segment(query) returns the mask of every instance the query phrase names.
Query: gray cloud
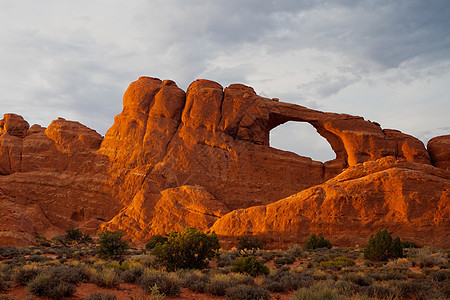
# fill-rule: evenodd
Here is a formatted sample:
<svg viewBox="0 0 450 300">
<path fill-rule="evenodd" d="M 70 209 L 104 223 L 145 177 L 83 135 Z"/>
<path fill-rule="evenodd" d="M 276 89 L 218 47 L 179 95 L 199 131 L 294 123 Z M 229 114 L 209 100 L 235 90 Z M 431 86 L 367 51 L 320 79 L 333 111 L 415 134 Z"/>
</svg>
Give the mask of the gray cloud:
<svg viewBox="0 0 450 300">
<path fill-rule="evenodd" d="M 428 132 L 442 134 L 436 128 L 448 127 L 448 89 L 443 82 L 450 77 L 450 7 L 446 0 L 427 1 L 413 0 L 387 1 L 275 1 L 256 0 L 246 1 L 179 1 L 171 0 L 135 1 L 111 0 L 107 2 L 42 0 L 44 1 L 0 1 L 0 104 L 3 111 L 23 114 L 31 123 L 38 122 L 44 125 L 59 116 L 80 121 L 102 133 L 112 124 L 113 116 L 121 111 L 122 96 L 129 83 L 142 75 L 174 79 L 183 90 L 196 78 L 206 78 L 218 81 L 224 86 L 236 82 L 252 85 L 258 92 L 271 97 L 329 111 L 346 112 L 365 116 L 386 125 L 418 135 L 425 141 Z M 423 98 L 436 112 L 424 117 Z M 411 119 L 419 120 L 412 124 Z"/>
</svg>

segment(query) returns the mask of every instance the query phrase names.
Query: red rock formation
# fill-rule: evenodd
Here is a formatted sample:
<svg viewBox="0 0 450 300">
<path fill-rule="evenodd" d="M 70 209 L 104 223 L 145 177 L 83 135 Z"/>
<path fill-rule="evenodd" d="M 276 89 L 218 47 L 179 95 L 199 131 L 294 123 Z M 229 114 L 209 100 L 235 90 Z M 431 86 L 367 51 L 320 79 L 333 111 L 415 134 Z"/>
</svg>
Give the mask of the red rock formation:
<svg viewBox="0 0 450 300">
<path fill-rule="evenodd" d="M 431 157 L 433 165 L 442 169 L 450 171 L 450 135 L 443 135 L 445 136 L 440 136 L 433 138 L 428 142 L 427 147 Z"/>
<path fill-rule="evenodd" d="M 258 96 L 252 88 L 237 84 L 231 85 L 224 90 L 218 83 L 205 80 L 197 80 L 190 85 L 186 94 L 171 81 L 163 81 L 154 78 L 142 77 L 130 85 L 124 96 L 122 113 L 115 118 L 115 123 L 107 133 L 99 152 L 109 157 L 112 163 L 110 185 L 116 197 L 131 210 L 137 210 L 134 199 L 136 195 L 145 195 L 147 209 L 151 211 L 163 190 L 186 184 L 202 186 L 230 210 L 269 203 L 325 181 L 340 173 L 344 167 L 390 155 L 416 162 L 430 163 L 428 152 L 419 140 L 396 131 L 382 130 L 379 125 L 366 121 L 362 118 L 339 114 L 325 113 L 292 104 L 278 102 Z M 337 156 L 335 160 L 323 163 L 269 147 L 269 134 L 271 129 L 287 121 L 309 122 L 329 141 Z M 121 223 L 142 223 L 141 214 L 130 214 L 128 222 L 123 217 L 114 219 L 106 228 L 122 228 Z M 135 233 L 125 225 L 123 229 L 132 235 L 140 235 L 139 230 Z M 138 201 L 141 210 L 142 202 Z"/>
<path fill-rule="evenodd" d="M 9 211 L 8 222 L 0 220 L 0 239 L 2 244 L 7 244 L 1 236 L 17 236 L 15 244 L 21 245 L 34 242 L 35 233 L 49 237 L 64 233 L 65 229 L 78 226 L 89 233 L 96 233 L 101 222 L 97 219 L 111 219 L 121 207 L 110 195 L 106 188 L 108 164 L 108 159 L 101 155 L 96 154 L 102 140 L 99 134 L 79 123 L 60 119 L 53 121 L 47 129 L 34 124 L 30 129 L 27 122 L 17 115 L 7 114 L 1 122 L 3 130 L 0 134 L 0 164 L 1 168 L 0 189 L 4 196 L 1 201 L 2 210 Z M 11 226 L 13 220 L 17 224 Z"/>
<path fill-rule="evenodd" d="M 226 239 L 236 240 L 239 235 L 260 235 L 269 245 L 279 247 L 291 243 L 303 243 L 311 233 L 323 234 L 335 245 L 345 245 L 366 244 L 370 235 L 381 229 L 386 228 L 401 239 L 413 241 L 420 245 L 426 244 L 446 248 L 450 247 L 448 236 L 450 232 L 450 173 L 427 165 L 395 160 L 392 156 L 375 161 L 367 162 L 353 166 L 334 178 L 321 185 L 316 186 L 271 204 L 232 211 L 217 221 L 210 229 Z"/>
<path fill-rule="evenodd" d="M 11 224 L 24 224 L 29 221 L 35 233 L 49 237 L 63 233 L 66 228 L 76 225 L 93 233 L 100 228 L 125 231 L 127 237 L 135 241 L 145 241 L 152 235 L 191 226 L 206 230 L 213 224 L 224 235 L 235 235 L 234 228 L 225 229 L 231 217 L 242 213 L 243 231 L 248 227 L 246 210 L 240 210 L 224 215 L 230 211 L 249 208 L 252 212 L 286 203 L 286 207 L 276 208 L 290 216 L 290 208 L 300 213 L 287 223 L 307 225 L 313 230 L 317 224 L 298 208 L 306 208 L 309 199 L 297 208 L 285 200 L 276 201 L 309 188 L 317 186 L 301 193 L 311 193 L 311 199 L 320 199 L 316 191 L 324 191 L 330 182 L 320 185 L 341 173 L 344 168 L 351 168 L 336 178 L 368 166 L 371 161 L 390 156 L 403 161 L 382 171 L 366 171 L 366 177 L 355 177 L 354 182 L 361 182 L 358 188 L 340 185 L 334 189 L 328 188 L 327 199 L 347 199 L 340 212 L 356 218 L 368 217 L 363 223 L 385 224 L 377 219 L 377 212 L 366 213 L 366 205 L 386 201 L 391 204 L 376 206 L 383 217 L 388 209 L 395 209 L 391 195 L 399 196 L 407 207 L 413 199 L 422 199 L 413 207 L 422 207 L 425 212 L 430 202 L 424 200 L 429 194 L 426 187 L 430 185 L 436 190 L 445 186 L 436 184 L 436 169 L 430 165 L 430 156 L 422 143 L 415 138 L 395 130 L 382 129 L 379 125 L 354 116 L 322 112 L 258 96 L 252 88 L 235 83 L 224 89 L 217 83 L 206 80 L 197 80 L 190 85 L 185 94 L 173 81 L 142 77 L 131 83 L 123 98 L 123 110 L 116 118 L 104 139 L 94 131 L 76 122 L 57 119 L 46 129 L 36 125 L 31 126 L 19 116 L 8 113 L 0 123 L 0 188 L 7 200 L 3 205 L 15 216 Z M 310 123 L 330 144 L 336 154 L 336 159 L 324 163 L 269 147 L 270 129 L 289 121 Z M 330 200 L 331 208 L 312 203 L 309 213 L 318 215 L 335 214 L 333 208 L 342 206 L 339 201 Z M 413 222 L 434 228 L 424 214 L 423 218 L 401 219 L 407 224 L 400 228 L 412 228 Z M 289 238 L 291 233 L 302 238 L 303 231 L 280 224 L 279 233 Z M 263 227 L 255 227 L 255 233 L 265 232 L 265 226 L 276 221 L 265 215 L 261 220 L 254 220 Z M 18 230 L 0 227 L 0 236 L 19 236 L 20 225 Z M 435 146 L 433 161 L 445 161 L 441 157 L 446 150 Z M 354 242 L 375 227 L 361 225 Z M 336 229 L 336 241 L 345 241 L 338 237 L 345 229 Z M 16 239 L 18 243 L 25 243 L 30 236 Z M 417 189 L 403 188 L 413 183 L 417 185 Z M 20 209 L 12 213 L 11 203 Z M 420 172 L 413 167 L 402 166 L 423 166 Z M 443 212 L 447 207 L 444 201 L 440 208 Z M 29 225 L 23 235 L 31 233 Z M 331 228 L 351 228 L 338 225 Z M 436 241 L 443 231 L 437 231 Z M 414 178 L 408 177 L 414 169 Z M 259 212 L 254 216 L 263 217 Z M 408 210 L 402 212 L 409 216 Z"/>
</svg>

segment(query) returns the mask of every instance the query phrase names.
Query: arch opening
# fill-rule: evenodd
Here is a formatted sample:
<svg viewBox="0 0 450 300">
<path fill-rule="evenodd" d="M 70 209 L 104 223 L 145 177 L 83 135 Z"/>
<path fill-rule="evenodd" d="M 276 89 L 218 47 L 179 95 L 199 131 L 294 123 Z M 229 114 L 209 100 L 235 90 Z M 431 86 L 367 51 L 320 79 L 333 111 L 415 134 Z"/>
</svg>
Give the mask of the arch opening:
<svg viewBox="0 0 450 300">
<path fill-rule="evenodd" d="M 297 122 L 287 122 L 272 129 L 269 133 L 269 145 L 270 147 L 286 151 L 292 152 L 301 156 L 308 157 L 314 160 L 324 162 L 332 160 L 336 158 L 336 154 L 326 139 L 320 135 L 312 125 L 306 122 Z"/>
</svg>

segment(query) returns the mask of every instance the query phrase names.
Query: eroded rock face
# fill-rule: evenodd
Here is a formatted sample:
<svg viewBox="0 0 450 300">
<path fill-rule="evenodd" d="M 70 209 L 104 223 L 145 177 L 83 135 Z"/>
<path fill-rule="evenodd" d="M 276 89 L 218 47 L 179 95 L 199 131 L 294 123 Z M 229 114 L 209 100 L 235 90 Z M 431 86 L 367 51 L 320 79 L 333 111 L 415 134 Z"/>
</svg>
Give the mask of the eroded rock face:
<svg viewBox="0 0 450 300">
<path fill-rule="evenodd" d="M 431 157 L 433 164 L 434 165 L 445 170 L 450 170 L 450 135 L 443 135 L 445 136 L 440 136 L 433 138 L 428 142 L 427 147 Z"/>
<path fill-rule="evenodd" d="M 123 109 L 104 138 L 81 123 L 60 119 L 53 121 L 48 128 L 29 124 L 19 116 L 8 113 L 0 123 L 0 190 L 6 200 L 2 204 L 9 213 L 0 217 L 0 225 L 7 215 L 15 215 L 4 223 L 24 224 L 24 231 L 0 228 L 0 235 L 16 236 L 17 244 L 34 240 L 32 232 L 49 237 L 60 234 L 73 225 L 92 233 L 105 229 L 121 230 L 135 243 L 145 243 L 151 236 L 192 226 L 202 230 L 217 229 L 224 237 L 243 233 L 272 234 L 284 240 L 301 239 L 314 231 L 326 233 L 321 229 L 330 227 L 336 242 L 353 245 L 369 235 L 375 227 L 399 223 L 400 232 L 408 237 L 414 235 L 413 224 L 419 225 L 418 238 L 427 235 L 429 243 L 442 240 L 443 230 L 432 230 L 445 223 L 438 213 L 430 212 L 430 207 L 448 213 L 448 171 L 433 167 L 427 150 L 419 140 L 396 130 L 382 129 L 380 125 L 355 116 L 321 112 L 304 107 L 258 96 L 251 87 L 235 83 L 224 89 L 219 83 L 198 79 L 184 92 L 173 81 L 142 77 L 130 84 L 123 97 Z M 289 121 L 310 123 L 330 144 L 336 154 L 336 159 L 324 163 L 269 147 L 270 129 Z M 435 165 L 445 165 L 448 148 L 441 139 L 428 144 Z M 348 232 L 358 231 L 354 239 Z M 343 180 L 353 173 L 354 179 Z"/>
<path fill-rule="evenodd" d="M 229 238 L 234 242 L 239 235 L 260 235 L 271 247 L 282 247 L 294 243 L 303 243 L 311 233 L 322 234 L 330 239 L 333 245 L 366 244 L 369 236 L 386 227 L 391 233 L 404 239 L 413 241 L 420 245 L 432 245 L 445 248 L 450 247 L 448 236 L 450 227 L 450 173 L 427 165 L 395 160 L 392 156 L 375 161 L 371 161 L 351 167 L 341 174 L 321 185 L 316 186 L 271 204 L 232 211 L 217 221 L 210 229 L 224 239 Z"/>
<path fill-rule="evenodd" d="M 47 129 L 35 124 L 30 129 L 27 122 L 17 115 L 7 114 L 0 122 L 3 126 L 0 136 L 0 190 L 4 196 L 1 201 L 5 217 L 0 218 L 0 239 L 3 244 L 11 243 L 16 245 L 33 244 L 35 233 L 49 237 L 65 233 L 65 229 L 72 227 L 81 227 L 85 232 L 96 233 L 101 223 L 100 219 L 110 220 L 122 206 L 111 196 L 106 186 L 109 161 L 105 156 L 96 153 L 103 138 L 99 134 L 79 123 L 62 119 L 55 120 Z M 16 236 L 16 242 L 12 243 L 11 236 Z M 8 242 L 3 241 L 8 236 Z M 13 220 L 15 225 L 11 225 Z"/>
</svg>

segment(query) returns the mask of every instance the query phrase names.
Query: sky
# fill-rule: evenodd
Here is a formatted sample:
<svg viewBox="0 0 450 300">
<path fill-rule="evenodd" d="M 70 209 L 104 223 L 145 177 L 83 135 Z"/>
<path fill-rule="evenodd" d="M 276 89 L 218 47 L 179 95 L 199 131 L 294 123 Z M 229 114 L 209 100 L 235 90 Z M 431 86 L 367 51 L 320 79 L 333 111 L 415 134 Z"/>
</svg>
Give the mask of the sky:
<svg viewBox="0 0 450 300">
<path fill-rule="evenodd" d="M 122 96 L 129 84 L 141 75 L 173 80 L 185 91 L 190 83 L 199 78 L 214 80 L 225 87 L 234 82 L 252 86 L 259 95 L 324 111 L 353 114 L 380 123 L 383 128 L 397 129 L 414 136 L 426 143 L 432 137 L 450 133 L 450 0 L 436 0 L 356 1 L 287 0 L 283 1 L 251 0 L 188 1 L 176 0 L 75 0 L 0 0 L 0 114 L 15 113 L 22 115 L 31 125 L 36 123 L 46 127 L 57 117 L 78 121 L 104 135 L 122 109 Z M 329 145 L 310 124 L 289 122 L 271 130 L 271 146 L 324 161 L 335 157 Z"/>
</svg>

